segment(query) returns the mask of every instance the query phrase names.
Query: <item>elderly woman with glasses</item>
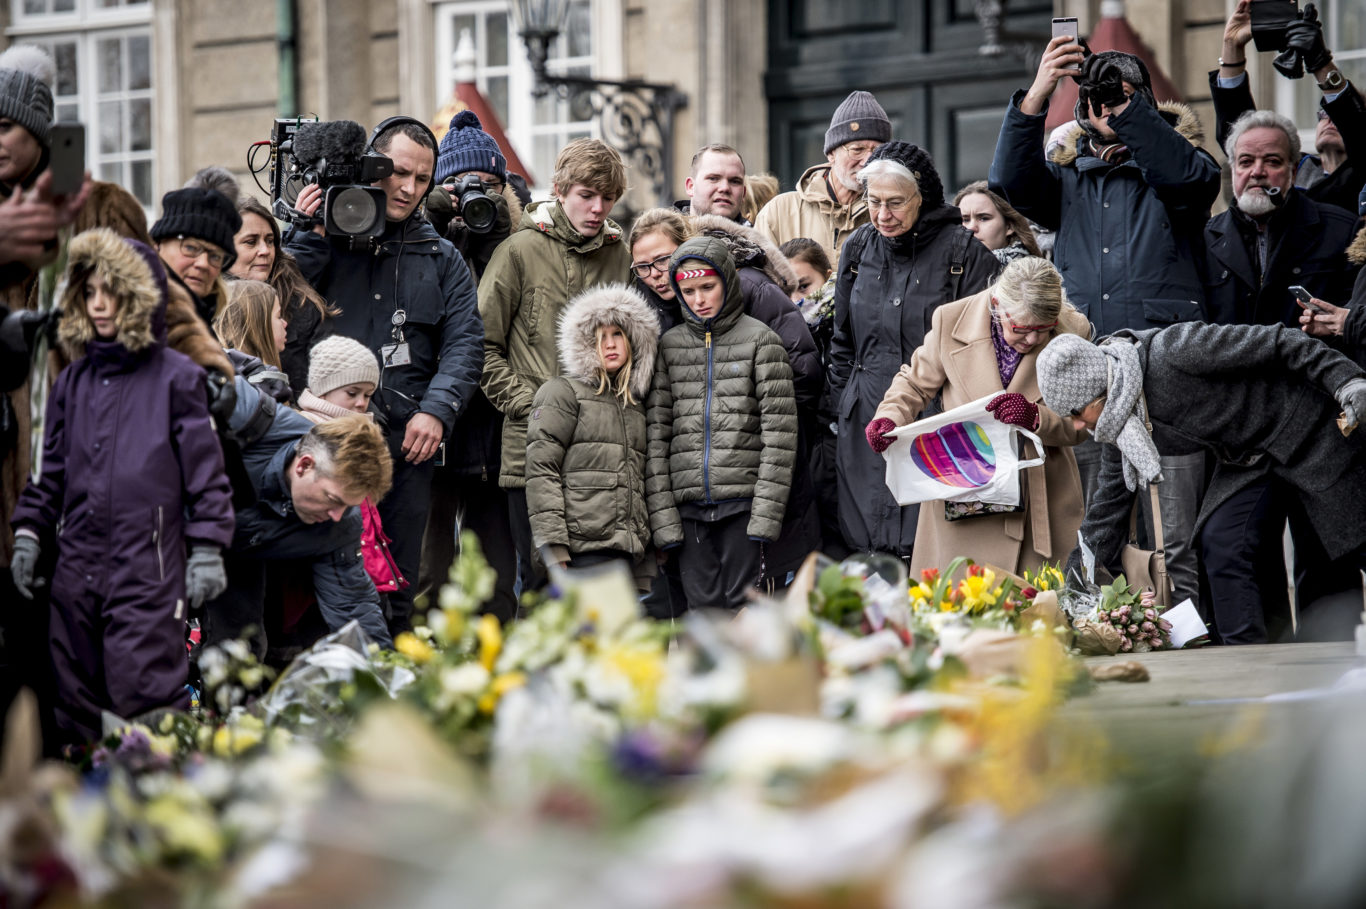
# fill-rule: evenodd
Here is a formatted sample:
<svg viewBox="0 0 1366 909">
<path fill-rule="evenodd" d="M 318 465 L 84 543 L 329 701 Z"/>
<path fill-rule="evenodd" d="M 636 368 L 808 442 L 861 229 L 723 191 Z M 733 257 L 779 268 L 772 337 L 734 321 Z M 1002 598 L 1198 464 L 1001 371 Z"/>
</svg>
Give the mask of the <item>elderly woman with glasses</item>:
<svg viewBox="0 0 1366 909">
<path fill-rule="evenodd" d="M 943 187 L 929 154 L 917 146 L 893 141 L 878 148 L 860 174 L 872 222 L 853 232 L 839 258 L 835 297 L 835 324 L 828 375 L 831 397 L 838 419 L 837 460 L 839 519 L 846 543 L 853 549 L 910 556 L 916 536 L 918 506 L 898 506 L 884 482 L 885 463 L 864 439 L 864 432 L 892 381 L 924 342 L 937 307 L 985 289 L 1000 267 L 994 255 L 962 227 L 959 209 L 945 203 Z"/>
<path fill-rule="evenodd" d="M 887 390 L 868 429 L 868 441 L 874 450 L 886 450 L 886 430 L 915 421 L 929 402 L 940 396 L 946 410 L 995 394 L 987 406 L 999 420 L 1036 432 L 1044 443 L 1045 465 L 1026 469 L 1021 476 L 1021 504 L 1017 509 L 974 502 L 926 503 L 920 510 L 911 570 L 944 566 L 955 557 L 964 556 L 1018 573 L 1066 558 L 1076 541 L 1083 510 L 1082 489 L 1072 447 L 1087 436 L 1068 419 L 1042 406 L 1035 366 L 1037 355 L 1059 333 L 1090 338 L 1090 323 L 1067 302 L 1059 273 L 1044 258 L 1026 257 L 1011 262 L 991 288 L 935 310 L 929 335 Z M 1023 458 L 1037 457 L 1032 442 L 1025 440 Z"/>
<path fill-rule="evenodd" d="M 193 294 L 199 316 L 210 326 L 226 304 L 227 294 L 220 273 L 236 259 L 234 238 L 242 223 L 233 201 L 216 190 L 194 186 L 167 192 L 162 199 L 162 217 L 150 228 L 150 234 L 168 271 Z"/>
</svg>

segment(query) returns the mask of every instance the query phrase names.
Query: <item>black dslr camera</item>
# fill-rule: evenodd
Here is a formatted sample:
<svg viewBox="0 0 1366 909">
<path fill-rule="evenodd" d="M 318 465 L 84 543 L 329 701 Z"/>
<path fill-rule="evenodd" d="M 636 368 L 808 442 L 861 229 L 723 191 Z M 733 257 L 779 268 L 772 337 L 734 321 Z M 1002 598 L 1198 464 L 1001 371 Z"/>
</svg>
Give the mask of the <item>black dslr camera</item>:
<svg viewBox="0 0 1366 909">
<path fill-rule="evenodd" d="M 1298 0 L 1252 0 L 1249 10 L 1252 36 L 1257 51 L 1284 51 L 1287 47 L 1287 27 L 1300 17 Z"/>
<path fill-rule="evenodd" d="M 497 209 L 495 203 L 486 190 L 481 178 L 475 174 L 467 174 L 456 183 L 446 187 L 457 212 L 471 232 L 483 234 L 492 229 L 497 219 Z"/>
<path fill-rule="evenodd" d="M 270 173 L 272 205 L 277 217 L 302 227 L 321 222 L 329 235 L 359 238 L 373 237 L 383 232 L 385 224 L 386 198 L 384 190 L 369 185 L 393 174 L 393 161 L 386 156 L 368 150 L 364 128 L 352 121 L 315 121 L 278 118 L 272 131 Z M 315 184 L 325 193 L 322 207 L 312 220 L 293 207 L 303 188 Z"/>
</svg>

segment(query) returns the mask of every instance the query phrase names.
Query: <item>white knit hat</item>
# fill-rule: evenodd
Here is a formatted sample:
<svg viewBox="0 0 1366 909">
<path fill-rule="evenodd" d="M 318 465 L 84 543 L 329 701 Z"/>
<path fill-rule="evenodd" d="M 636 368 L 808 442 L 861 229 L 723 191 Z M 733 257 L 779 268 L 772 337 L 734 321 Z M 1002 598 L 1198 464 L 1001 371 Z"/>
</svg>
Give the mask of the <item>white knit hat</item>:
<svg viewBox="0 0 1366 909">
<path fill-rule="evenodd" d="M 365 382 L 377 386 L 379 381 L 379 367 L 377 358 L 368 348 L 356 340 L 338 335 L 326 337 L 311 348 L 308 376 L 308 389 L 315 395 L 321 397 L 338 388 Z"/>
</svg>

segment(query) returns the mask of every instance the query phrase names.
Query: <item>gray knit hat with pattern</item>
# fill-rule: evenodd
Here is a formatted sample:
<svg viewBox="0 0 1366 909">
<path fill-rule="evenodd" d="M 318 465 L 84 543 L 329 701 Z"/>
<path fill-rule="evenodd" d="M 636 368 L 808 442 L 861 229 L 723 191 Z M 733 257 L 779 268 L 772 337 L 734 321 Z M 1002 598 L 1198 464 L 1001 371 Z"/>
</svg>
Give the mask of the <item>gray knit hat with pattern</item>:
<svg viewBox="0 0 1366 909">
<path fill-rule="evenodd" d="M 891 138 L 891 125 L 885 111 L 872 94 L 866 91 L 853 91 L 835 110 L 825 137 L 823 151 L 828 154 L 839 146 L 858 140 L 885 142 Z"/>
<path fill-rule="evenodd" d="M 44 49 L 33 45 L 13 45 L 0 55 L 0 115 L 22 125 L 46 149 L 50 144 L 50 131 L 54 110 L 52 87 L 55 80 L 55 63 Z"/>
<path fill-rule="evenodd" d="M 377 387 L 379 380 L 379 365 L 375 354 L 363 344 L 351 338 L 333 334 L 311 347 L 308 374 L 308 390 L 319 397 L 324 397 L 330 391 L 350 385 L 368 382 Z"/>
<path fill-rule="evenodd" d="M 1062 334 L 1051 340 L 1039 354 L 1036 362 L 1037 380 L 1044 402 L 1055 414 L 1065 418 L 1107 392 L 1109 381 L 1109 358 L 1094 344 L 1076 335 Z"/>
</svg>

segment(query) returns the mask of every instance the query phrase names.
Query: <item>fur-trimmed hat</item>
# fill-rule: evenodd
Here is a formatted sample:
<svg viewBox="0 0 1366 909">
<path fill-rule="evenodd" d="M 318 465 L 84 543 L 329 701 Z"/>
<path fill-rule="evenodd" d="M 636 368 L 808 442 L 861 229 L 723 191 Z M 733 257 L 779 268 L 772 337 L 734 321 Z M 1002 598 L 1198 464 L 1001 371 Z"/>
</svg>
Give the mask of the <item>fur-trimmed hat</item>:
<svg viewBox="0 0 1366 909">
<path fill-rule="evenodd" d="M 836 108 L 825 135 L 823 151 L 827 155 L 837 147 L 858 140 L 885 142 L 891 138 L 891 124 L 885 111 L 872 94 L 866 91 L 854 91 Z"/>
<path fill-rule="evenodd" d="M 440 141 L 435 172 L 435 184 L 439 185 L 454 175 L 469 171 L 484 171 L 503 178 L 507 168 L 506 159 L 495 140 L 483 130 L 481 122 L 473 111 L 465 110 L 456 114 L 450 122 L 448 130 Z"/>
<path fill-rule="evenodd" d="M 234 238 L 242 223 L 234 202 L 216 190 L 199 187 L 188 187 L 166 193 L 162 198 L 162 214 L 160 219 L 151 226 L 150 236 L 157 241 L 176 236 L 190 237 L 212 243 L 228 255 L 222 269 L 229 269 L 236 259 Z"/>
<path fill-rule="evenodd" d="M 73 359 L 83 354 L 87 343 L 97 338 L 83 298 L 84 283 L 92 271 L 101 275 L 108 290 L 117 300 L 115 339 L 131 352 L 143 350 L 165 339 L 165 310 L 168 289 L 166 273 L 156 252 L 141 242 L 123 238 L 108 228 L 96 228 L 76 235 L 70 242 L 61 305 L 63 314 L 58 325 L 58 339 Z"/>
<path fill-rule="evenodd" d="M 46 148 L 50 146 L 50 129 L 54 112 L 52 89 L 55 79 L 55 64 L 46 50 L 34 45 L 13 45 L 0 54 L 0 115 L 19 123 Z"/>
<path fill-rule="evenodd" d="M 339 335 L 331 335 L 311 347 L 308 374 L 308 390 L 321 398 L 334 389 L 367 382 L 374 386 L 378 386 L 380 375 L 378 360 L 370 349 L 354 339 Z"/>
<path fill-rule="evenodd" d="M 898 141 L 889 141 L 874 151 L 870 156 L 867 163 L 879 160 L 888 160 L 903 165 L 915 179 L 923 200 L 923 210 L 929 211 L 937 208 L 944 203 L 944 191 L 942 182 L 930 154 L 922 148 L 914 144 Z"/>
<path fill-rule="evenodd" d="M 601 366 L 597 330 L 600 326 L 614 325 L 622 329 L 630 343 L 632 366 L 629 391 L 636 400 L 643 401 L 649 393 L 660 331 L 658 315 L 639 293 L 622 283 L 593 287 L 577 295 L 568 302 L 561 318 L 558 331 L 558 344 L 562 366 L 566 375 L 589 384 L 595 384 Z"/>
</svg>

